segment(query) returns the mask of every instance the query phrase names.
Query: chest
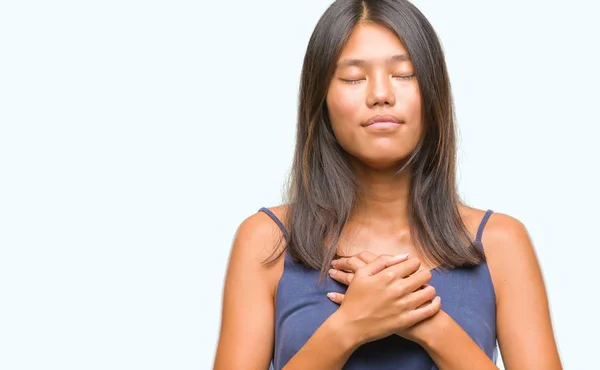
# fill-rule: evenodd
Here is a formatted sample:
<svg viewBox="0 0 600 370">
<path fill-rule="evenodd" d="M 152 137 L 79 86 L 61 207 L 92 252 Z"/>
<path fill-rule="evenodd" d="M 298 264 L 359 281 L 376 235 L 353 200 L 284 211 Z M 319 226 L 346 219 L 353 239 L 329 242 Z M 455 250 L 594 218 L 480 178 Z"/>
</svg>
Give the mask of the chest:
<svg viewBox="0 0 600 370">
<path fill-rule="evenodd" d="M 347 287 L 327 277 L 323 284 L 319 284 L 319 272 L 287 261 L 279 284 L 276 300 L 274 368 L 281 369 L 307 341 L 323 322 L 338 309 L 338 305 L 330 301 L 325 295 L 329 292 L 345 293 Z M 483 264 L 473 269 L 433 270 L 430 284 L 434 286 L 438 295 L 442 297 L 442 309 L 449 314 L 495 362 L 496 354 L 495 297 L 487 265 Z M 362 345 L 349 359 L 344 368 L 352 370 L 363 369 L 379 369 L 400 368 L 408 370 L 425 369 L 436 369 L 435 365 L 425 350 L 415 343 L 395 335 Z"/>
</svg>

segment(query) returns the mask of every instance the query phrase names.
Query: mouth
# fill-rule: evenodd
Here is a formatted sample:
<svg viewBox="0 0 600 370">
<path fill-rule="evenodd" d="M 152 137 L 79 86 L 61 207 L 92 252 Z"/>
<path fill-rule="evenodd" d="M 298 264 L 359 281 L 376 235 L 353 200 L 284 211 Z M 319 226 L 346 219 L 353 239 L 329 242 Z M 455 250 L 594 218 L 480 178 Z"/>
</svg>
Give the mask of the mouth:
<svg viewBox="0 0 600 370">
<path fill-rule="evenodd" d="M 369 120 L 362 124 L 362 126 L 374 129 L 378 128 L 383 129 L 395 128 L 404 123 L 404 122 L 397 117 L 392 115 L 375 115 L 369 119 Z"/>
</svg>

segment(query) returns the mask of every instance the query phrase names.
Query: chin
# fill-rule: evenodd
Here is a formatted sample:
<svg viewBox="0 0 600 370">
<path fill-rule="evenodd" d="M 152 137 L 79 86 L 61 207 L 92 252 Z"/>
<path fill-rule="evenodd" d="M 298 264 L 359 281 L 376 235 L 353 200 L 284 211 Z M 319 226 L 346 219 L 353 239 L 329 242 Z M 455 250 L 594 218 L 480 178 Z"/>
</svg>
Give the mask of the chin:
<svg viewBox="0 0 600 370">
<path fill-rule="evenodd" d="M 409 154 L 405 155 L 399 156 L 398 155 L 392 156 L 363 156 L 355 157 L 355 159 L 361 167 L 365 167 L 371 170 L 380 171 L 397 171 L 405 162 L 409 158 Z"/>
</svg>

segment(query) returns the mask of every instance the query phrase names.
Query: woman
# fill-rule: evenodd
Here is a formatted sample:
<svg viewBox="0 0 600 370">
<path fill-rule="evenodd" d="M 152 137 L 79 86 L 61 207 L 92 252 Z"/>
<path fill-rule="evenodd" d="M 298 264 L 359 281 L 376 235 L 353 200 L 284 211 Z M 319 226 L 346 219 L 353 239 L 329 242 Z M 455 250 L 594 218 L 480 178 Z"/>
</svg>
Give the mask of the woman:
<svg viewBox="0 0 600 370">
<path fill-rule="evenodd" d="M 287 369 L 495 369 L 498 342 L 506 369 L 561 369 L 552 328 L 542 274 L 525 227 L 511 216 L 468 207 L 457 196 L 455 173 L 456 142 L 451 93 L 443 53 L 434 30 L 422 14 L 409 2 L 398 0 L 340 0 L 333 3 L 317 24 L 306 51 L 301 79 L 296 147 L 287 205 L 261 210 L 241 223 L 233 243 L 224 290 L 221 330 L 214 369 Z"/>
</svg>

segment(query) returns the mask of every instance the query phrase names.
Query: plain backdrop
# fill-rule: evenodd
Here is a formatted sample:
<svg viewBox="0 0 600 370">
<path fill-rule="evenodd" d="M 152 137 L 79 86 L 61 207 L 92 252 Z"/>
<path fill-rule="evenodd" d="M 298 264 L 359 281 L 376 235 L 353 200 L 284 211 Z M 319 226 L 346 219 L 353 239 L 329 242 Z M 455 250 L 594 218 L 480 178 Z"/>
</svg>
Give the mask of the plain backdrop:
<svg viewBox="0 0 600 370">
<path fill-rule="evenodd" d="M 223 279 L 233 236 L 238 225 L 262 206 L 278 205 L 293 153 L 297 90 L 302 58 L 312 29 L 330 1 L 165 1 L 35 1 L 0 1 L 0 369 L 211 369 L 219 328 Z M 597 303 L 599 246 L 599 101 L 598 4 L 592 1 L 449 1 L 415 0 L 438 32 L 446 53 L 460 130 L 459 173 L 461 195 L 472 206 L 513 215 L 529 228 L 544 272 L 560 354 L 566 369 L 595 368 L 599 329 Z"/>
</svg>

